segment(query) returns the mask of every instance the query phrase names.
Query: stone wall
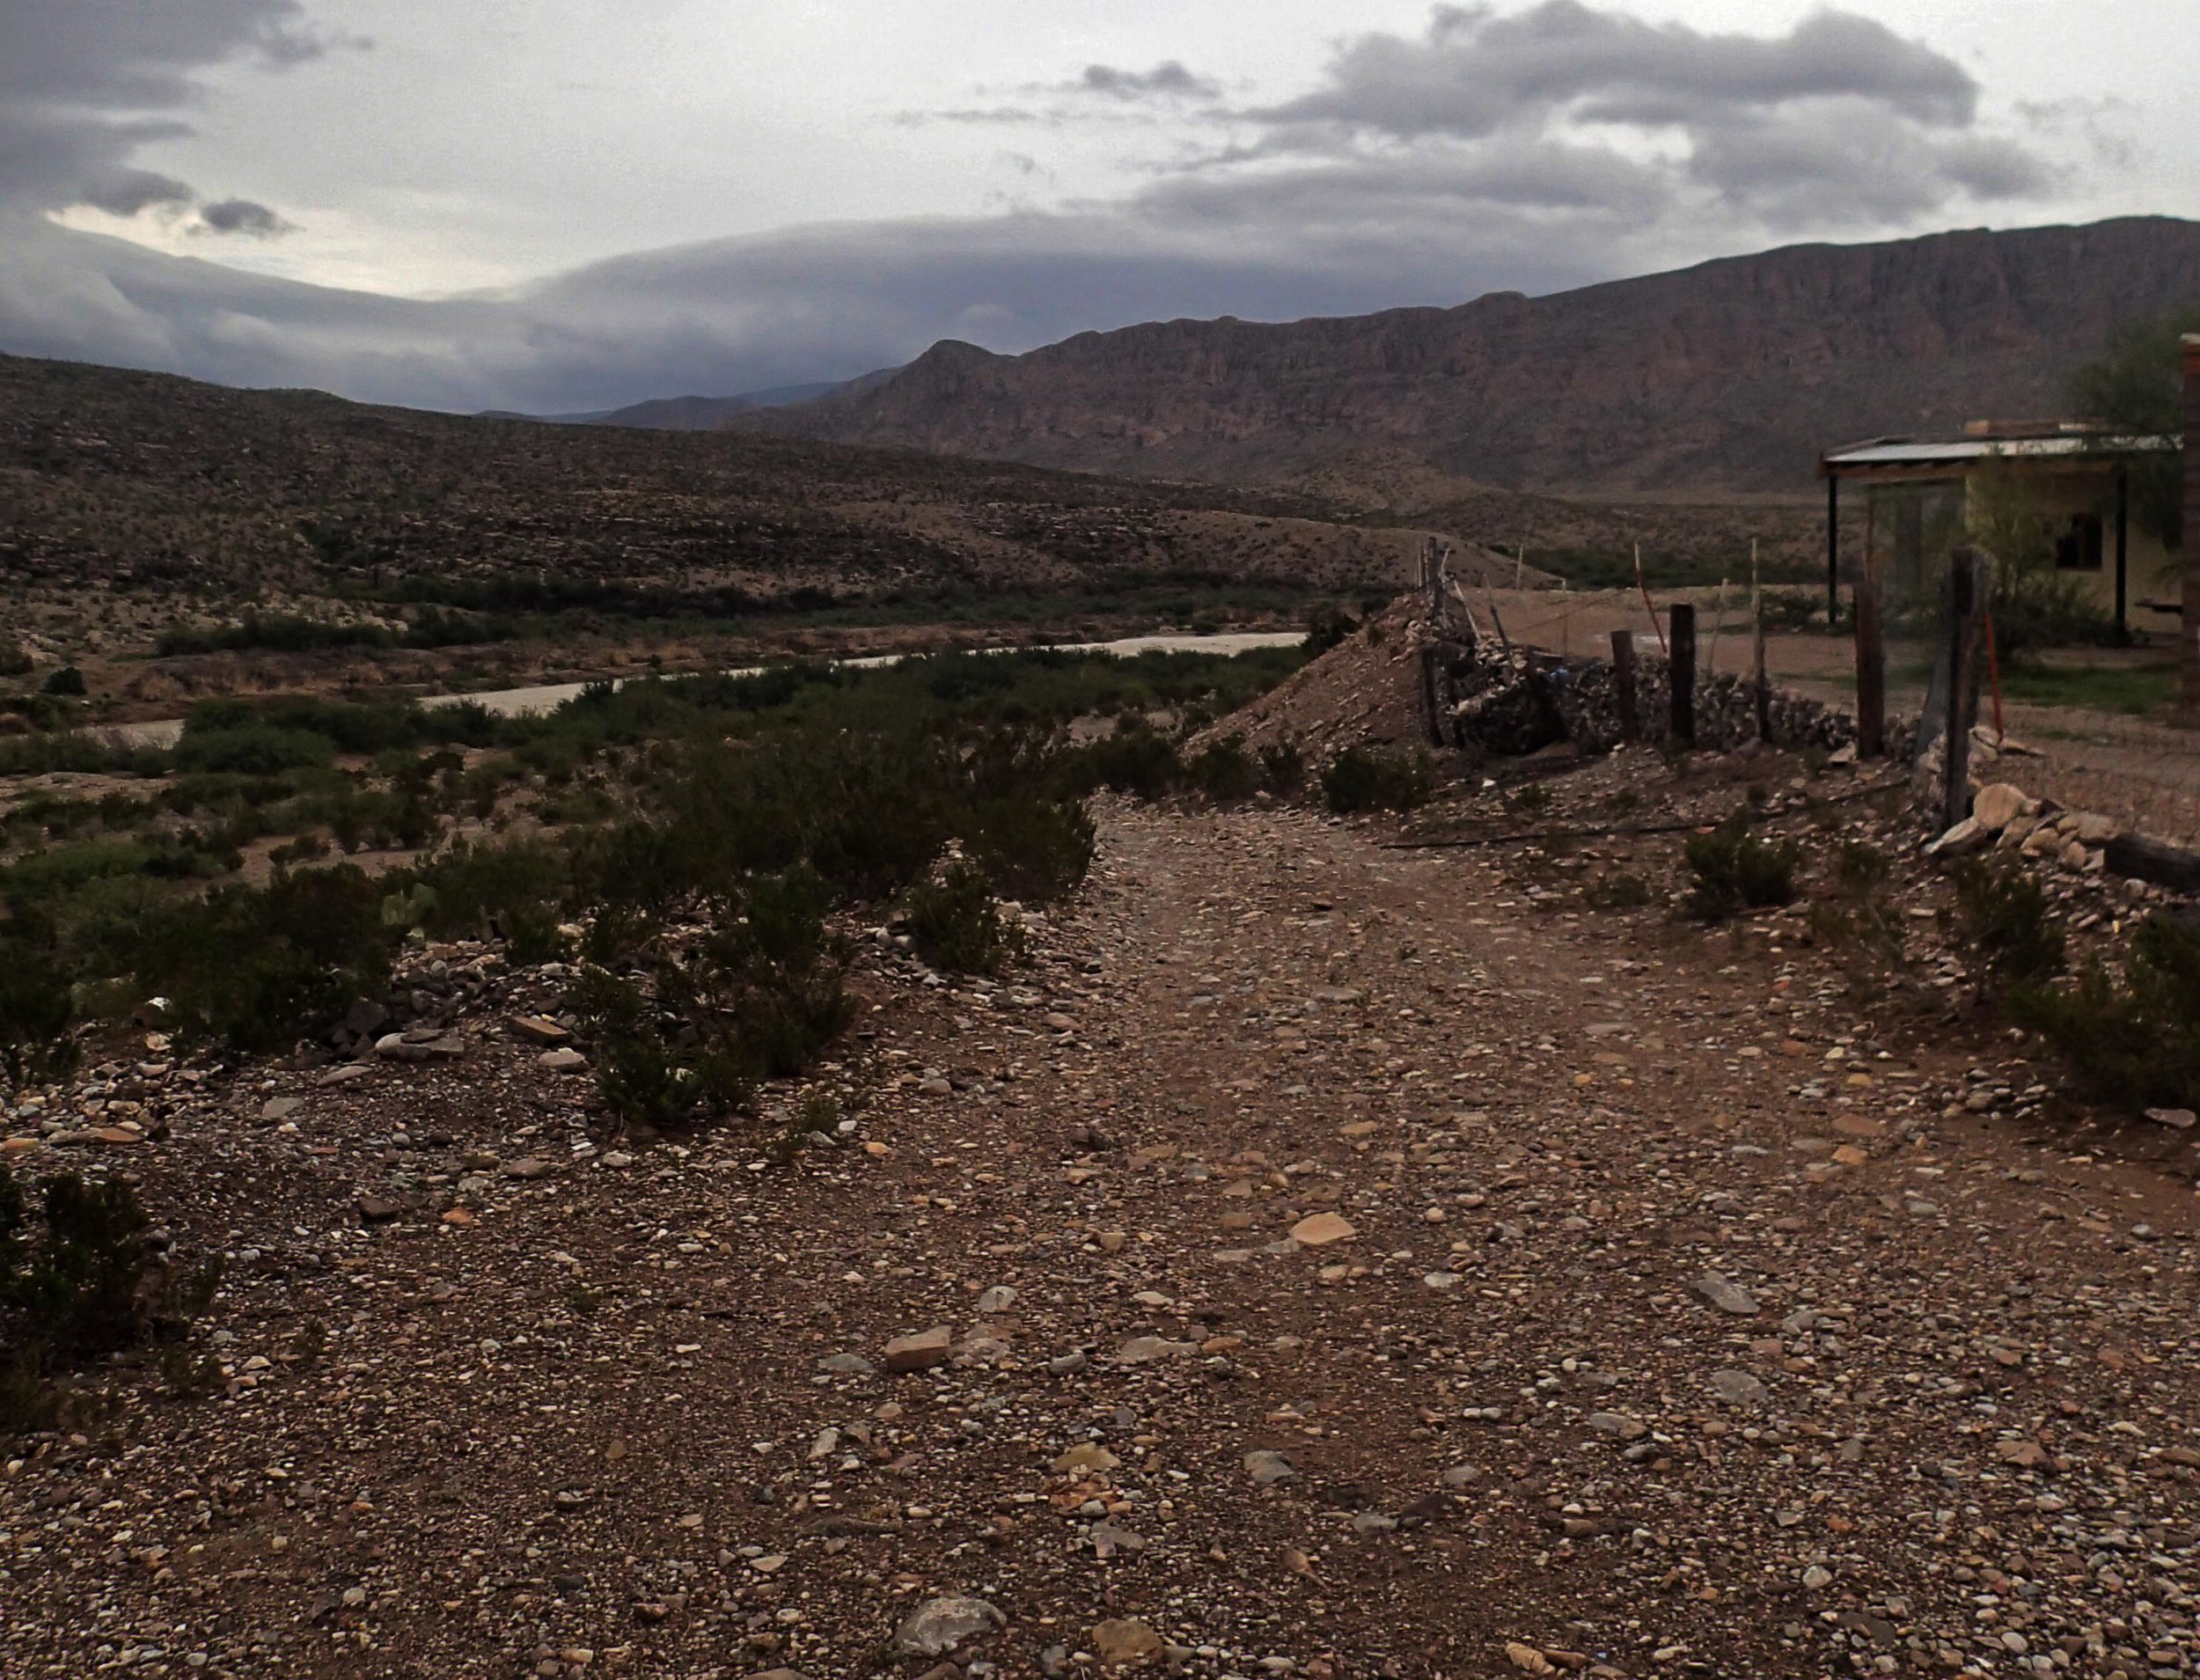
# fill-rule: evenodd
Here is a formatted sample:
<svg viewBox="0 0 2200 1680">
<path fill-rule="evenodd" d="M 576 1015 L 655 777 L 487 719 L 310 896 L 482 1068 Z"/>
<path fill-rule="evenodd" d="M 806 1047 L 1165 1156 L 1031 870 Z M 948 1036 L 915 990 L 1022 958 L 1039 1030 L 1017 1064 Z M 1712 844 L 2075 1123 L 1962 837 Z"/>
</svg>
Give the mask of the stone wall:
<svg viewBox="0 0 2200 1680">
<path fill-rule="evenodd" d="M 1623 738 L 1617 671 L 1608 659 L 1564 661 L 1518 650 L 1495 655 L 1459 642 L 1441 642 L 1428 649 L 1433 734 L 1441 744 L 1494 756 L 1519 756 L 1566 739 L 1589 752 L 1608 752 Z M 1706 751 L 1730 751 L 1759 739 L 1754 690 L 1748 679 L 1724 673 L 1698 679 L 1695 703 L 1695 745 Z M 1847 712 L 1775 687 L 1769 702 L 1771 745 L 1781 748 L 1837 751 L 1856 740 L 1855 721 Z M 1669 664 L 1662 656 L 1638 652 L 1634 674 L 1635 711 L 1644 741 L 1662 745 L 1671 737 Z M 1900 754 L 1907 744 L 1889 738 L 1889 752 Z M 1890 724 L 1890 737 L 1900 737 L 1903 730 Z"/>
</svg>

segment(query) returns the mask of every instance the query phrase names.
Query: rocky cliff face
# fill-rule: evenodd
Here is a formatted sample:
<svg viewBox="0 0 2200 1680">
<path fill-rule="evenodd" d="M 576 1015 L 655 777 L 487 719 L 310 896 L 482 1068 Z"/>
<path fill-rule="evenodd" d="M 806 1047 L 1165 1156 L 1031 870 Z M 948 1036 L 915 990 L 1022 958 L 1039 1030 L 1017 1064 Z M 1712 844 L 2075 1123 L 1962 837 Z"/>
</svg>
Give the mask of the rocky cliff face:
<svg viewBox="0 0 2200 1680">
<path fill-rule="evenodd" d="M 2132 217 L 2078 228 L 1954 232 L 1875 246 L 1793 247 L 1540 298 L 1498 293 L 1462 306 L 1284 324 L 1180 320 L 1087 334 L 1012 358 L 949 341 L 869 390 L 732 422 L 855 443 L 893 444 L 1070 467 L 1249 481 L 1285 478 L 1357 450 L 1403 453 L 1448 473 L 1511 488 L 1599 493 L 1801 489 L 1823 448 L 1866 436 L 2061 412 L 2063 378 L 2117 320 L 2200 297 L 2200 224 Z"/>
</svg>

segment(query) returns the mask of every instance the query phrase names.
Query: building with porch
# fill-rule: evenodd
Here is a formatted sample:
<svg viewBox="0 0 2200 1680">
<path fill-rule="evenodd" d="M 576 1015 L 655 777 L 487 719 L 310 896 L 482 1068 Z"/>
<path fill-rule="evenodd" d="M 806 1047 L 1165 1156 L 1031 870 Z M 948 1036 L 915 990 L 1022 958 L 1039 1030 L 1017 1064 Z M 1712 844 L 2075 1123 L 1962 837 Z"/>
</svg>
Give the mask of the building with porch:
<svg viewBox="0 0 2200 1680">
<path fill-rule="evenodd" d="M 1843 486 L 1864 495 L 1864 563 L 1896 595 L 1920 593 L 1933 583 L 1952 547 L 1972 528 L 1982 496 L 2014 491 L 2048 526 L 2057 571 L 2075 579 L 2103 613 L 2128 630 L 2136 613 L 2178 613 L 2179 591 L 2174 560 L 2157 537 L 2131 521 L 2129 472 L 2137 459 L 2175 453 L 2181 444 L 2176 437 L 2131 437 L 2074 422 L 1976 422 L 1954 438 L 1881 437 L 1837 449 L 1821 457 L 1820 472 L 1827 482 L 1829 592 L 1837 601 Z"/>
</svg>

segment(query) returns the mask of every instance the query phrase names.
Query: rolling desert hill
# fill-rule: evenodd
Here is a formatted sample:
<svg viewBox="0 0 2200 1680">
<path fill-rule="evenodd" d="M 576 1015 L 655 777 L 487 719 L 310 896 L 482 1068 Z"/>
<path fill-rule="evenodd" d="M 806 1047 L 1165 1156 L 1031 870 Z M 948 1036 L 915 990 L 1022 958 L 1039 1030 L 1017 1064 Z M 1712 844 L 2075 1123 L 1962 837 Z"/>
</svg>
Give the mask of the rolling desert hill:
<svg viewBox="0 0 2200 1680">
<path fill-rule="evenodd" d="M 1170 578 L 1326 591 L 1387 585 L 1409 576 L 1423 537 L 1397 522 L 1345 518 L 1313 497 L 1073 474 L 1024 466 L 732 433 L 559 425 L 370 407 L 308 391 L 239 391 L 165 375 L 0 356 L 0 581 L 86 601 L 156 594 L 236 613 L 272 596 L 517 611 L 589 603 L 630 613 L 707 613 L 954 597 L 980 602 L 1003 591 L 1111 591 Z"/>
<path fill-rule="evenodd" d="M 1463 305 L 1281 324 L 1184 319 L 1081 335 L 1014 357 L 950 340 L 869 386 L 793 407 L 729 417 L 740 429 L 1094 471 L 1249 483 L 1288 483 L 1356 459 L 1512 489 L 1619 496 L 1805 491 L 1822 449 L 1861 437 L 2060 412 L 2064 378 L 2117 321 L 2200 298 L 2200 224 L 2150 216 L 2014 231 L 1963 231 L 1872 246 L 1802 246 L 1540 297 L 1496 293 Z"/>
</svg>

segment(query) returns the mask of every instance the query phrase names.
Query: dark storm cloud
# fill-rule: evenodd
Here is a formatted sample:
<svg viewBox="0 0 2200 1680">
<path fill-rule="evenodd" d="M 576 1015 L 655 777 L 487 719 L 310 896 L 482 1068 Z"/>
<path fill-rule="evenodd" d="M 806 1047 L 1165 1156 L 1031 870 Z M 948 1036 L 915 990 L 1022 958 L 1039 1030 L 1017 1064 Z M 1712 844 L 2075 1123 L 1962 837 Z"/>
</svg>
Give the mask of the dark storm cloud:
<svg viewBox="0 0 2200 1680">
<path fill-rule="evenodd" d="M 119 216 L 129 217 L 154 206 L 187 204 L 194 195 L 188 185 L 174 178 L 147 171 L 125 168 L 93 180 L 84 192 L 81 202 Z"/>
<path fill-rule="evenodd" d="M 189 197 L 189 190 L 147 192 L 151 177 L 129 166 L 129 156 L 143 143 L 189 134 L 190 126 L 175 114 L 190 109 L 200 99 L 199 72 L 221 62 L 248 58 L 278 70 L 321 56 L 335 45 L 363 46 L 366 43 L 318 32 L 308 24 L 297 0 L 10 0 L 0 7 L 0 201 L 52 209 L 83 203 L 125 215 Z"/>
<path fill-rule="evenodd" d="M 1133 71 L 1098 63 L 1089 64 L 1068 91 L 1096 94 L 1117 99 L 1214 99 L 1221 92 L 1218 82 L 1196 75 L 1178 60 L 1165 60 L 1147 71 Z"/>
<path fill-rule="evenodd" d="M 295 231 L 293 225 L 265 204 L 241 198 L 232 198 L 205 204 L 200 210 L 200 226 L 210 232 L 224 234 L 240 234 L 266 238 Z"/>
<path fill-rule="evenodd" d="M 1278 124 L 1330 124 L 1406 139 L 1436 134 L 1472 139 L 1509 126 L 1534 125 L 1577 101 L 1583 117 L 1639 125 L 1688 124 L 1707 112 L 1832 97 L 1861 98 L 1918 122 L 1965 124 L 1975 115 L 1978 87 L 1961 67 L 1921 42 L 1905 40 L 1873 20 L 1837 11 L 1819 11 L 1780 38 L 1706 34 L 1681 25 L 1653 25 L 1619 11 L 1595 10 L 1576 0 L 1545 0 L 1525 12 L 1500 17 L 1486 8 L 1441 7 L 1418 39 L 1376 32 L 1351 41 L 1331 63 L 1324 86 L 1252 114 Z"/>
</svg>

